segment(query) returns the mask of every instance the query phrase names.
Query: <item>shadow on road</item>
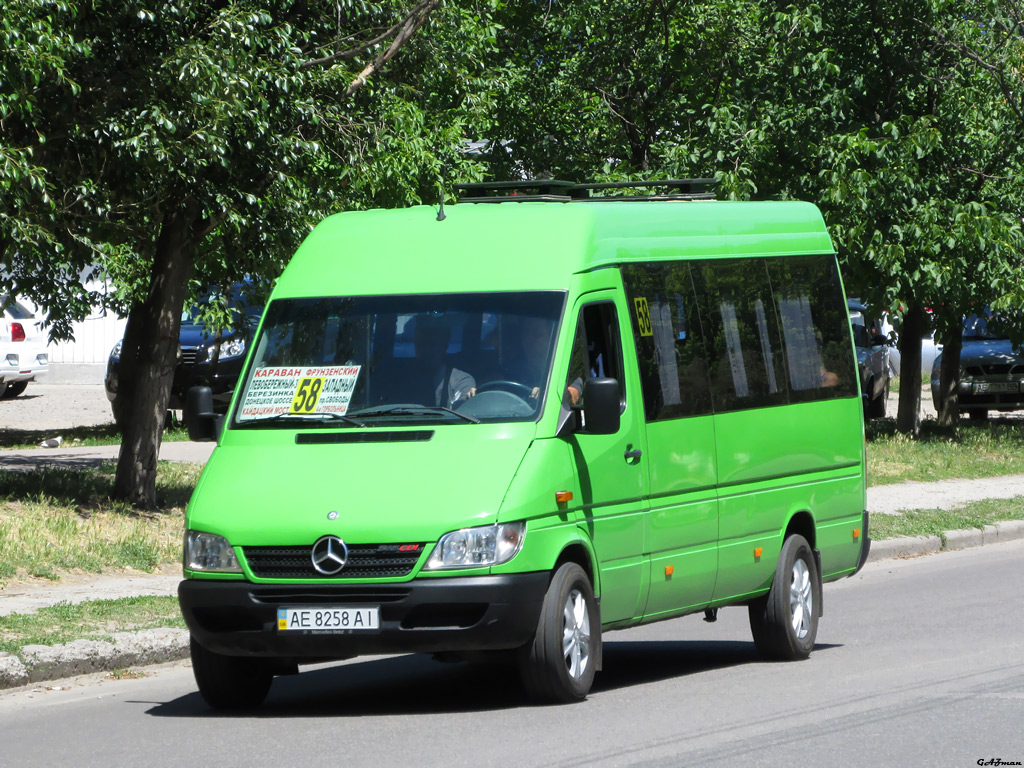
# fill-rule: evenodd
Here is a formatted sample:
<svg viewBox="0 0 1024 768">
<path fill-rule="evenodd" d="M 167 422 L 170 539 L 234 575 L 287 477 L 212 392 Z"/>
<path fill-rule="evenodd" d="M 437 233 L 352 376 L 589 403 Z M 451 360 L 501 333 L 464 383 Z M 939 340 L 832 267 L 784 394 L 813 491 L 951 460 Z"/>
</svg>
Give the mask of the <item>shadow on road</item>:
<svg viewBox="0 0 1024 768">
<path fill-rule="evenodd" d="M 493 711 L 534 705 L 521 689 L 513 664 L 443 664 L 423 654 L 364 660 L 314 668 L 296 675 L 276 678 L 267 701 L 257 710 L 241 713 L 217 713 L 210 710 L 197 692 L 152 707 L 147 714 L 159 717 L 218 717 L 269 718 L 323 716 L 355 717 L 381 715 L 407 715 Z M 602 692 L 713 671 L 737 665 L 761 663 L 752 642 L 726 641 L 648 641 L 640 642 L 604 642 L 605 669 L 597 675 L 591 697 L 599 696 Z M 816 653 L 837 646 L 817 645 Z"/>
</svg>

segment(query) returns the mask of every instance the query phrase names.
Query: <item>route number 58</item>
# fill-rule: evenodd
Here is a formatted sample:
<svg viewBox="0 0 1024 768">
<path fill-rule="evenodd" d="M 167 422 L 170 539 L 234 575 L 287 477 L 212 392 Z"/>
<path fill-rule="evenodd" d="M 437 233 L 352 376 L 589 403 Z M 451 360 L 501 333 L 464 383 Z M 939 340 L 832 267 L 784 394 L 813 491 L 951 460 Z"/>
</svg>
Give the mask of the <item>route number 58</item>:
<svg viewBox="0 0 1024 768">
<path fill-rule="evenodd" d="M 322 377 L 307 377 L 301 379 L 297 387 L 293 401 L 290 410 L 291 413 L 314 413 L 322 388 L 324 380 Z"/>
</svg>

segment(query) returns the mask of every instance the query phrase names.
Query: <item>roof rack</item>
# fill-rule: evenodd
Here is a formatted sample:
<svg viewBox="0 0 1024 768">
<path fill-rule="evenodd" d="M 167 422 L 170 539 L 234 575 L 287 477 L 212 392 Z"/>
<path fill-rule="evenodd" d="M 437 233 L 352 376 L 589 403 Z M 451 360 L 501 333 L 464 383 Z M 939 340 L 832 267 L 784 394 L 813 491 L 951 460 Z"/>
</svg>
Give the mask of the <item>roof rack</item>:
<svg viewBox="0 0 1024 768">
<path fill-rule="evenodd" d="M 714 179 L 701 178 L 697 179 L 674 179 L 634 182 L 581 183 L 553 179 L 506 181 L 458 184 L 459 202 L 484 202 L 488 203 L 545 201 L 550 202 L 580 202 L 609 200 L 634 201 L 669 200 L 713 200 L 715 196 L 711 189 L 716 183 Z M 624 189 L 663 189 L 667 191 L 658 194 L 618 195 L 592 194 L 598 192 Z"/>
</svg>

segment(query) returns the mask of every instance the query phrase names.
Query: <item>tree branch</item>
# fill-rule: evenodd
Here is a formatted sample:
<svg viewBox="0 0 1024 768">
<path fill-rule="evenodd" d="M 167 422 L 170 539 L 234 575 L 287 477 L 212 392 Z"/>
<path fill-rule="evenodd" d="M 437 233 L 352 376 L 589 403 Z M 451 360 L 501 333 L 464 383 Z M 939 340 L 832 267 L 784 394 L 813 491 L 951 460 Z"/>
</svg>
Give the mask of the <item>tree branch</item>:
<svg viewBox="0 0 1024 768">
<path fill-rule="evenodd" d="M 304 62 L 299 67 L 303 70 L 321 66 L 328 66 L 338 61 L 347 60 L 367 52 L 385 40 L 397 35 L 391 46 L 386 50 L 391 52 L 382 60 L 375 61 L 375 69 L 392 57 L 397 50 L 425 21 L 430 12 L 439 5 L 440 0 L 420 0 L 400 21 L 381 34 L 354 47 L 349 48 L 321 58 Z M 352 95 L 348 91 L 345 95 Z"/>
</svg>

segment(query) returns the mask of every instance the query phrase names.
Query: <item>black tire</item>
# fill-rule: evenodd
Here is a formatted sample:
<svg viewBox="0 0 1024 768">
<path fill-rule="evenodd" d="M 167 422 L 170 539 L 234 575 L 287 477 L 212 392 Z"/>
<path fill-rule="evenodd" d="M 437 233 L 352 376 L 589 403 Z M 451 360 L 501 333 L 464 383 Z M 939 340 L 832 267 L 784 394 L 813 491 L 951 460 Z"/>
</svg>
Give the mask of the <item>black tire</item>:
<svg viewBox="0 0 1024 768">
<path fill-rule="evenodd" d="M 574 563 L 566 563 L 556 571 L 545 596 L 534 639 L 520 650 L 518 659 L 520 676 L 524 687 L 531 697 L 546 702 L 569 703 L 583 700 L 590 690 L 594 679 L 600 640 L 599 616 L 590 580 L 580 566 Z"/>
<path fill-rule="evenodd" d="M 757 651 L 766 659 L 788 661 L 806 659 L 813 648 L 817 631 L 821 591 L 821 584 L 813 552 L 805 538 L 799 535 L 791 535 L 784 543 L 779 557 L 775 574 L 769 593 L 748 606 L 750 626 Z"/>
<path fill-rule="evenodd" d="M 0 396 L 4 399 L 12 399 L 23 393 L 27 387 L 28 381 L 20 381 L 7 384 Z"/>
<path fill-rule="evenodd" d="M 192 637 L 190 641 L 190 651 L 194 676 L 201 695 L 211 708 L 223 710 L 239 710 L 256 708 L 265 701 L 274 677 L 271 666 L 264 660 L 220 655 L 204 648 Z"/>
<path fill-rule="evenodd" d="M 877 398 L 870 400 L 870 418 L 884 418 L 886 415 L 886 407 L 889 394 L 889 382 L 887 381 L 882 391 Z"/>
</svg>

